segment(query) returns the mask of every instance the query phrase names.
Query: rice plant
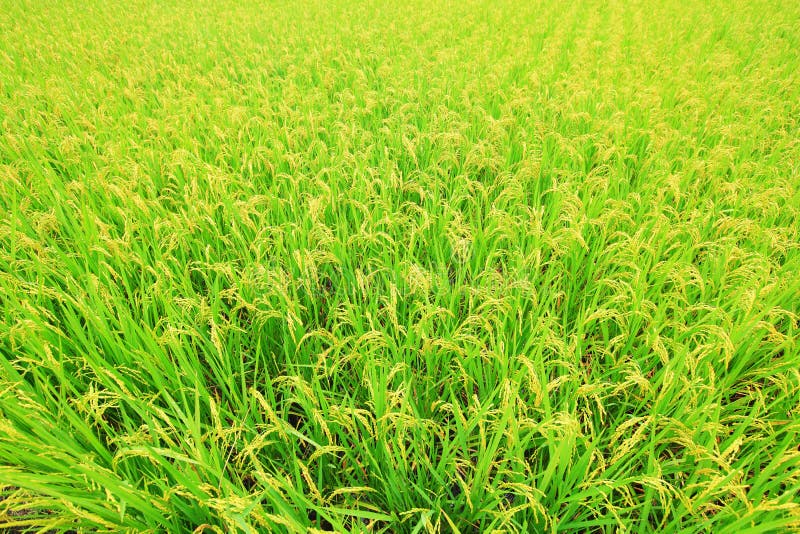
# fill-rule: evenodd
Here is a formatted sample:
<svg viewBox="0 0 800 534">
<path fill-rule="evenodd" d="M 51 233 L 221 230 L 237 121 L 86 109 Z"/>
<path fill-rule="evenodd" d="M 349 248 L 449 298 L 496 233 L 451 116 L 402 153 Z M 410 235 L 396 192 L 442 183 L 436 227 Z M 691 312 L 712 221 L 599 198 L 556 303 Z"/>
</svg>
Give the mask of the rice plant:
<svg viewBox="0 0 800 534">
<path fill-rule="evenodd" d="M 800 533 L 800 5 L 786 0 L 514 2 L 280 1 L 0 0 L 0 530 L 11 532 L 400 532 L 633 532 Z"/>
</svg>

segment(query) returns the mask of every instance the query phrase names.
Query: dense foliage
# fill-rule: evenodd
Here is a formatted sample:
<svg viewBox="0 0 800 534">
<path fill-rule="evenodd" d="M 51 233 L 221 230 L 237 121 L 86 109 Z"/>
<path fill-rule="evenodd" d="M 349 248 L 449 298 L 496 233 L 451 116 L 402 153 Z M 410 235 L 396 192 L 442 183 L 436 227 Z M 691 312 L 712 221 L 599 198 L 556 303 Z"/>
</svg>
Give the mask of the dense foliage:
<svg viewBox="0 0 800 534">
<path fill-rule="evenodd" d="M 789 1 L 633 1 L 524 2 L 190 1 L 0 1 L 0 529 L 65 532 L 301 532 L 329 530 L 375 532 L 767 532 L 800 529 L 800 3 Z"/>
</svg>

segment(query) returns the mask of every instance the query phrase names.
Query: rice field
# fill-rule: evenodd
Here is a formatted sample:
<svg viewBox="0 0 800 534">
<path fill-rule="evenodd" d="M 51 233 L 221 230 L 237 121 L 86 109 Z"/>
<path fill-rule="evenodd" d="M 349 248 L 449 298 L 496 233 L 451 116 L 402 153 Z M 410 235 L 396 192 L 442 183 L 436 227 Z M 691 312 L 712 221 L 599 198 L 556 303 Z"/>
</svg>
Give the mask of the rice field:
<svg viewBox="0 0 800 534">
<path fill-rule="evenodd" d="M 321 532 L 410 533 L 800 532 L 800 3 L 786 0 L 482 1 L 367 1 L 0 0 L 0 532 L 289 533 Z"/>
</svg>

